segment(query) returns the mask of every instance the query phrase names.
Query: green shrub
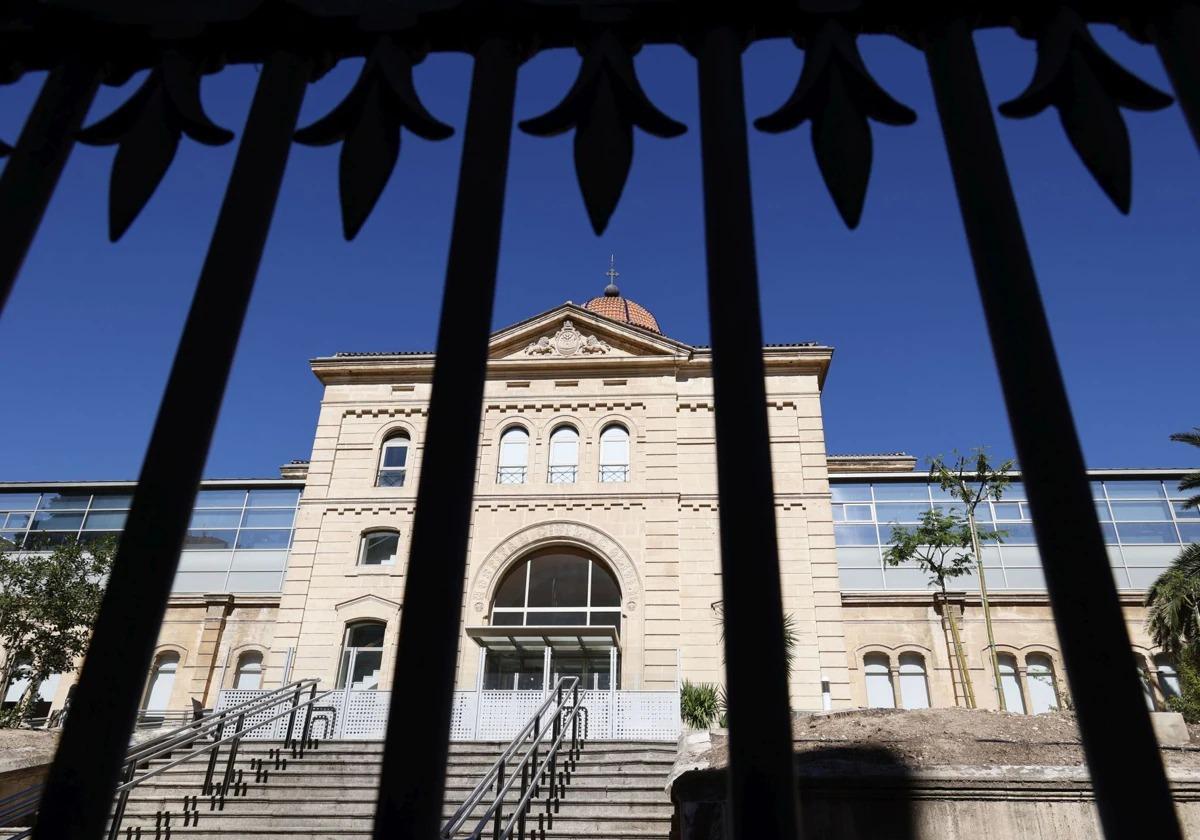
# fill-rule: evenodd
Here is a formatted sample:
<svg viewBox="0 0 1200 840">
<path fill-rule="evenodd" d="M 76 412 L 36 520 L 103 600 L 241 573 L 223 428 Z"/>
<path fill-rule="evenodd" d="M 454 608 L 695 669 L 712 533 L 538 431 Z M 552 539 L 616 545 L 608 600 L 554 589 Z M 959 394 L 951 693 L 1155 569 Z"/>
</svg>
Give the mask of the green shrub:
<svg viewBox="0 0 1200 840">
<path fill-rule="evenodd" d="M 1187 723 L 1200 723 L 1200 652 L 1195 645 L 1188 645 L 1183 648 L 1178 657 L 1178 667 L 1181 695 L 1167 699 L 1167 705 L 1170 710 L 1181 713 Z"/>
<path fill-rule="evenodd" d="M 718 716 L 718 695 L 716 687 L 709 683 L 694 684 L 686 680 L 682 684 L 680 696 L 681 716 L 684 724 L 693 729 L 707 729 Z"/>
</svg>

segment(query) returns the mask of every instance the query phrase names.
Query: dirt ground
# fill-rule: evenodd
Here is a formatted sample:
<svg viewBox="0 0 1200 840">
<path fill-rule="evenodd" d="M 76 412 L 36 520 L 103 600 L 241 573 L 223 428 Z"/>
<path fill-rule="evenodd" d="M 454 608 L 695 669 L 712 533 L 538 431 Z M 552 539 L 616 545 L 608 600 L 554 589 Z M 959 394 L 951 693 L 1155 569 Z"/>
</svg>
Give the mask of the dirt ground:
<svg viewBox="0 0 1200 840">
<path fill-rule="evenodd" d="M 907 710 L 875 709 L 808 715 L 794 719 L 793 734 L 797 755 L 838 748 L 883 747 L 907 766 L 972 765 L 1058 766 L 1081 765 L 1084 760 L 1074 713 L 1056 712 L 1031 716 L 984 710 L 950 709 Z M 1200 727 L 1190 727 L 1192 744 L 1162 749 L 1165 763 L 1172 768 L 1200 770 Z M 713 733 L 711 751 L 705 756 L 713 766 L 724 765 L 729 760 L 725 733 Z"/>
</svg>

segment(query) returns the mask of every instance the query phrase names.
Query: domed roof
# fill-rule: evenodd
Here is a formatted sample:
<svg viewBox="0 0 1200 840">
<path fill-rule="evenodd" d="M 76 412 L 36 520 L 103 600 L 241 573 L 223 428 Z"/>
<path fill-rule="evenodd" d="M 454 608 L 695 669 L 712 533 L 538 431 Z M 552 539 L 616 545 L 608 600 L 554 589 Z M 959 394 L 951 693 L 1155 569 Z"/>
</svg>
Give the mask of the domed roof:
<svg viewBox="0 0 1200 840">
<path fill-rule="evenodd" d="M 622 297 L 615 281 L 618 275 L 610 260 L 610 268 L 607 274 L 610 281 L 604 290 L 603 296 L 593 298 L 584 304 L 583 308 L 605 317 L 651 331 L 657 334 L 662 334 L 658 322 L 649 310 L 632 300 Z"/>
</svg>

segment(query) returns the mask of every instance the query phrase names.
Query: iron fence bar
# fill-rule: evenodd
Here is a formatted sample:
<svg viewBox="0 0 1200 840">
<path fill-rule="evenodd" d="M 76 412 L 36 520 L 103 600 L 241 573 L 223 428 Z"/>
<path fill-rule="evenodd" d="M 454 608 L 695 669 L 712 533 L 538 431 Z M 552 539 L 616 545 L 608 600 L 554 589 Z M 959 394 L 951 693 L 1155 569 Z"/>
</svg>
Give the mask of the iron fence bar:
<svg viewBox="0 0 1200 840">
<path fill-rule="evenodd" d="M 50 71 L 0 178 L 0 285 L 0 313 L 4 307 L 73 147 L 78 132 L 94 98 L 102 77 L 102 70 L 97 63 L 77 58 Z"/>
<path fill-rule="evenodd" d="M 437 835 L 444 791 L 456 660 L 490 324 L 493 306 L 517 73 L 521 58 L 515 41 L 495 35 L 479 45 L 474 65 L 428 415 L 426 443 L 418 490 L 395 673 L 420 690 L 392 691 L 373 836 L 379 840 L 426 840 Z"/>
<path fill-rule="evenodd" d="M 1161 759 L 1134 669 L 1130 666 L 1130 643 L 1087 480 L 1082 455 L 970 30 L 963 19 L 930 28 L 923 45 L 974 267 L 1034 521 L 1036 535 L 1102 824 L 1107 837 L 1180 837 Z"/>
<path fill-rule="evenodd" d="M 796 788 L 793 777 L 791 726 L 785 671 L 783 618 L 768 430 L 741 59 L 743 35 L 731 27 L 718 27 L 707 30 L 697 42 L 709 312 L 712 341 L 722 582 L 725 605 L 725 641 L 730 740 L 730 837 L 789 840 L 797 836 Z"/>
<path fill-rule="evenodd" d="M 214 427 L 277 198 L 301 102 L 312 68 L 312 60 L 295 53 L 279 50 L 264 65 L 218 219 L 171 372 L 75 696 L 73 713 L 67 722 L 49 775 L 36 840 L 88 840 L 99 837 L 109 810 L 120 764 L 132 732 L 137 703 L 148 671 Z"/>
<path fill-rule="evenodd" d="M 1159 54 L 1196 143 L 1200 145 L 1200 9 L 1189 2 L 1177 2 L 1153 17 L 1149 29 L 1149 34 Z"/>
</svg>

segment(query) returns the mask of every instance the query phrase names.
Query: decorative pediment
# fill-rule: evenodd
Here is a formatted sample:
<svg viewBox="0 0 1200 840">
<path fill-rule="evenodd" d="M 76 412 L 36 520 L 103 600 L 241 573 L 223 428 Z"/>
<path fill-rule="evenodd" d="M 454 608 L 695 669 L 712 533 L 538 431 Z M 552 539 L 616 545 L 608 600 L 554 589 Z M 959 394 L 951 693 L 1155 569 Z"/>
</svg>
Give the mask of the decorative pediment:
<svg viewBox="0 0 1200 840">
<path fill-rule="evenodd" d="M 573 304 L 568 303 L 492 334 L 490 353 L 492 359 L 516 362 L 610 360 L 633 356 L 689 356 L 692 348 L 677 341 L 604 318 Z"/>
<path fill-rule="evenodd" d="M 560 356 L 567 357 L 579 355 L 585 356 L 607 354 L 612 350 L 609 344 L 593 335 L 586 335 L 578 331 L 570 319 L 562 321 L 562 327 L 552 336 L 542 336 L 525 347 L 524 356 Z"/>
</svg>

